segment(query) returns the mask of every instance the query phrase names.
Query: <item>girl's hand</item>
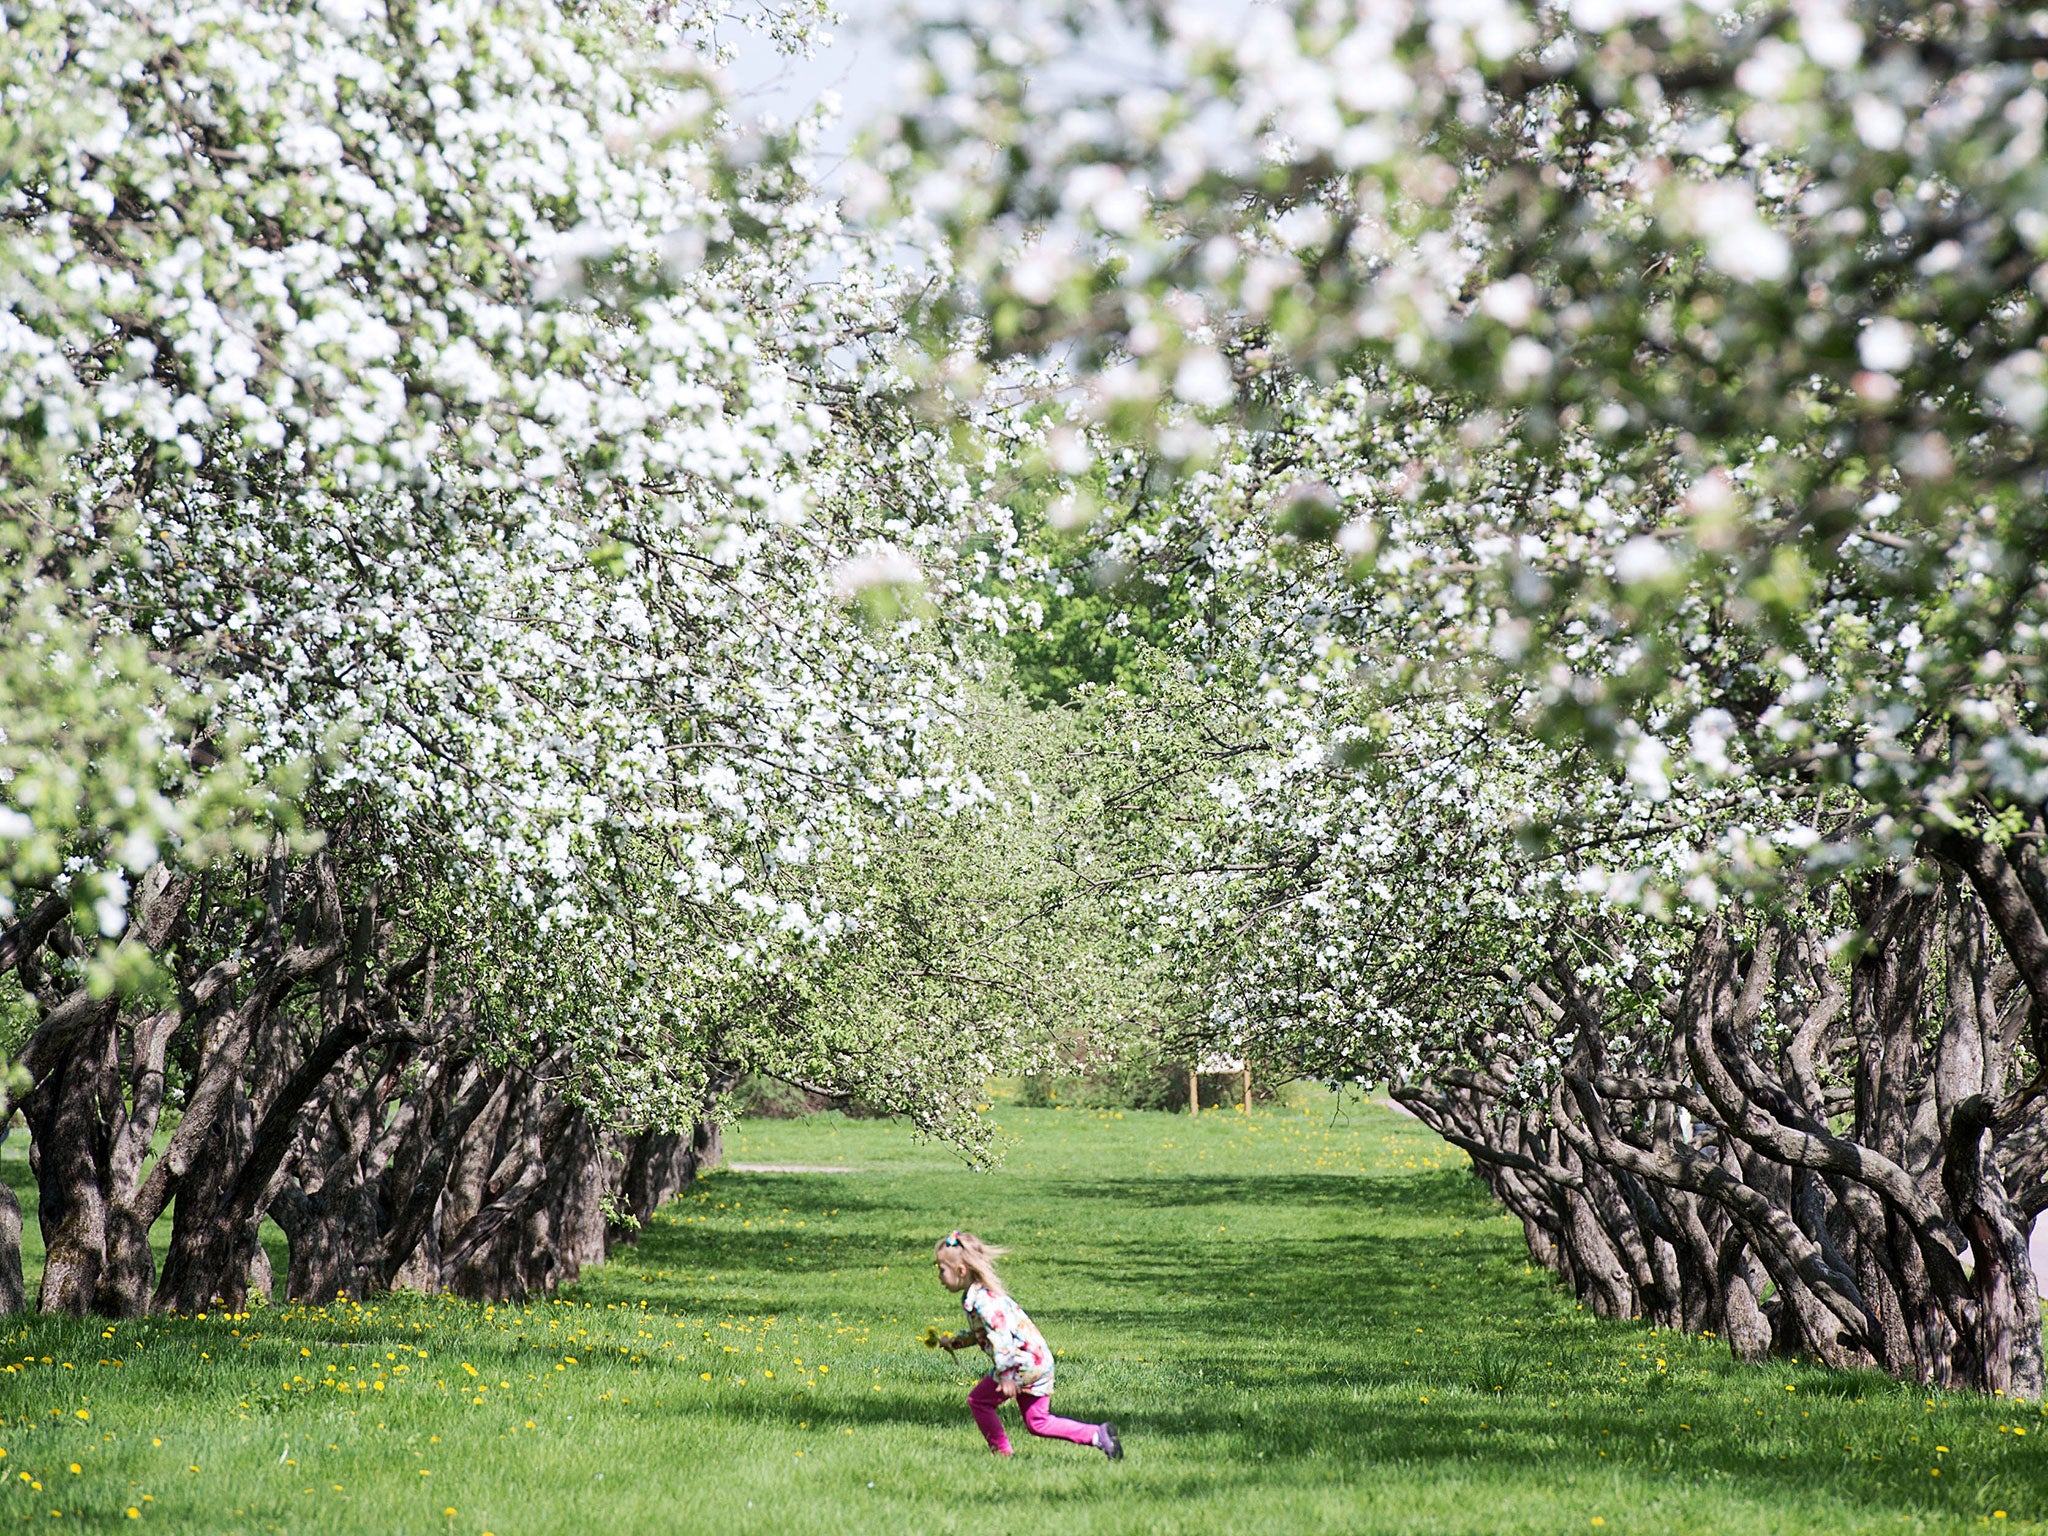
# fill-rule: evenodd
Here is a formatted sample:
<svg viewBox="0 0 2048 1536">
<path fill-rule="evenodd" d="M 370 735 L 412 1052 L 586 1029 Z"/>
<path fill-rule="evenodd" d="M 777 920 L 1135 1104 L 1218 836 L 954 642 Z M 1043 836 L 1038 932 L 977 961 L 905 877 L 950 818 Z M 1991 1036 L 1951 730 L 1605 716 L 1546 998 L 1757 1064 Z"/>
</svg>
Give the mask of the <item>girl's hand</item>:
<svg viewBox="0 0 2048 1536">
<path fill-rule="evenodd" d="M 1007 1402 L 1014 1402 L 1019 1394 L 1019 1384 L 1014 1380 L 998 1380 L 997 1385 L 998 1395 L 1001 1400 Z"/>
</svg>

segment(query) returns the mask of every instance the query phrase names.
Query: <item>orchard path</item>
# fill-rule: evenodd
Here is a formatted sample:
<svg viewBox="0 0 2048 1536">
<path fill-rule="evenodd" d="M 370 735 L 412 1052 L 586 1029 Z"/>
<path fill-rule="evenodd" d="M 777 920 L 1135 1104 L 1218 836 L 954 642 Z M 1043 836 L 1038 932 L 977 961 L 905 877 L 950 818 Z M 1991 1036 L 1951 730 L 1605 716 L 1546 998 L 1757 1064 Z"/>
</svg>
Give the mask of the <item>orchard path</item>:
<svg viewBox="0 0 2048 1536">
<path fill-rule="evenodd" d="M 488 1311 L 442 1300 L 141 1323 L 17 1322 L 0 1384 L 0 1523 L 166 1530 L 260 1532 L 634 1533 L 1163 1532 L 1875 1532 L 2032 1529 L 2048 1511 L 2048 1421 L 2037 1408 L 1946 1397 L 1787 1363 L 1742 1370 L 1717 1343 L 1594 1320 L 1526 1264 L 1518 1229 L 1487 1204 L 1457 1155 L 1415 1122 L 1375 1105 L 1201 1117 L 991 1108 L 1010 1149 L 1000 1171 L 976 1172 L 889 1122 L 746 1122 L 728 1133 L 733 1164 L 861 1169 L 857 1174 L 719 1171 L 657 1217 L 638 1244 L 557 1301 Z M 1020 1437 L 1020 1455 L 1000 1464 L 983 1452 L 963 1404 L 971 1368 L 916 1345 L 927 1323 L 951 1324 L 954 1304 L 931 1279 L 929 1244 L 955 1224 L 1011 1245 L 1011 1283 L 1061 1353 L 1059 1411 L 1120 1422 L 1128 1460 Z"/>
</svg>

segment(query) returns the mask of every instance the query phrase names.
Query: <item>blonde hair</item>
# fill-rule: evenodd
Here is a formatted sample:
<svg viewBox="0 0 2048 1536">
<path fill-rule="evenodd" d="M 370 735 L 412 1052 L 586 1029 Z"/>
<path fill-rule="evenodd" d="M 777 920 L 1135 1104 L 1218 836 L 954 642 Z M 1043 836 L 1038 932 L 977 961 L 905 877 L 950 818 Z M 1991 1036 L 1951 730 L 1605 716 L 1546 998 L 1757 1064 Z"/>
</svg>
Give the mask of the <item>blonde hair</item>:
<svg viewBox="0 0 2048 1536">
<path fill-rule="evenodd" d="M 934 1250 L 935 1258 L 950 1254 L 958 1260 L 972 1278 L 989 1291 L 1007 1295 L 1007 1289 L 996 1270 L 994 1261 L 1009 1252 L 1006 1248 L 986 1243 L 974 1234 L 956 1230 L 937 1242 Z"/>
</svg>

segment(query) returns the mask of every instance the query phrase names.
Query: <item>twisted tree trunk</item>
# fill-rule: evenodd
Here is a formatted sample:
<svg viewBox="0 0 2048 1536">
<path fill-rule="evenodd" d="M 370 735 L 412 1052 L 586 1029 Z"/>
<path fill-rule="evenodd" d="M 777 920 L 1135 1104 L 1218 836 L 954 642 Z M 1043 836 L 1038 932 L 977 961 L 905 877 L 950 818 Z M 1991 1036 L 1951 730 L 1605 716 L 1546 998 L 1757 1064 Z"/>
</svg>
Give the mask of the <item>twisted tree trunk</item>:
<svg viewBox="0 0 2048 1536">
<path fill-rule="evenodd" d="M 1721 1334 L 1741 1359 L 1775 1350 L 1845 1366 L 1875 1365 L 1913 1379 L 2035 1398 L 2044 1390 L 2039 1306 L 2025 1239 L 2033 1216 L 2048 1204 L 2048 1094 L 2039 1075 L 2018 1094 L 2007 1093 L 2009 1066 L 2044 1014 L 1993 934 L 2006 932 L 1971 884 L 1924 891 L 1880 874 L 1855 888 L 1864 948 L 1845 969 L 1829 961 L 1826 912 L 1763 923 L 1747 947 L 1726 918 L 1703 926 L 1677 996 L 1663 1002 L 1671 1034 L 1661 1044 L 1610 1018 L 1607 1000 L 1580 987 L 1561 943 L 1545 973 L 1528 984 L 1530 1018 L 1570 1034 L 1566 1070 L 1547 1103 L 1517 1103 L 1506 1057 L 1499 1071 L 1444 1070 L 1435 1080 L 1395 1085 L 1395 1096 L 1473 1158 L 1482 1178 L 1523 1225 L 1531 1251 L 1596 1311 Z M 1634 1071 L 1609 1062 L 1613 1041 L 1626 1042 Z M 2003 888 L 2024 898 L 2028 884 L 2014 875 Z"/>
<path fill-rule="evenodd" d="M 280 840 L 261 863 L 192 877 L 159 865 L 138 882 L 125 940 L 147 947 L 175 984 L 176 1001 L 130 1010 L 84 986 L 50 984 L 84 951 L 68 930 L 69 904 L 51 894 L 0 934 L 0 955 L 40 1005 L 38 1021 L 19 1057 L 33 1084 L 23 1100 L 47 1254 L 39 1304 L 51 1311 L 131 1316 L 147 1311 L 239 1310 L 272 1282 L 258 1227 L 272 1214 L 291 1245 L 285 1287 L 294 1301 L 320 1302 L 408 1285 L 495 1300 L 517 1299 L 571 1280 L 719 1157 L 714 1122 L 613 1135 L 596 1126 L 570 1091 L 571 1057 L 541 1048 L 531 1059 L 487 1060 L 473 982 L 444 986 L 433 942 L 393 966 L 393 934 L 373 878 L 347 897 L 350 858 L 381 879 L 391 866 L 344 824 L 319 852 L 299 858 Z M 0 1189 L 0 1310 L 22 1306 L 19 1203 Z M 183 1112 L 160 1157 L 149 1158 L 172 1078 L 183 1078 Z M 148 1233 L 169 1212 L 170 1247 L 157 1274 Z"/>
</svg>

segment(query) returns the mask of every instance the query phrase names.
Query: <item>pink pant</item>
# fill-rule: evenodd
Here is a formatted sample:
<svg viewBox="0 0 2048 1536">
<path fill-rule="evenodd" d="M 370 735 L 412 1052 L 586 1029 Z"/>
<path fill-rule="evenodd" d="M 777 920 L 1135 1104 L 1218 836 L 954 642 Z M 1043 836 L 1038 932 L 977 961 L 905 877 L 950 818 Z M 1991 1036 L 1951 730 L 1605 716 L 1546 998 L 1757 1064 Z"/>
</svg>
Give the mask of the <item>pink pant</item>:
<svg viewBox="0 0 2048 1536">
<path fill-rule="evenodd" d="M 1062 1439 L 1088 1446 L 1096 1446 L 1098 1426 L 1056 1416 L 1050 1410 L 1049 1397 L 1020 1393 L 1017 1399 L 1026 1429 L 1036 1436 Z M 1012 1455 L 1012 1447 L 999 1417 L 998 1406 L 1002 1401 L 993 1375 L 984 1375 L 967 1395 L 971 1411 L 991 1449 L 998 1455 Z"/>
</svg>

